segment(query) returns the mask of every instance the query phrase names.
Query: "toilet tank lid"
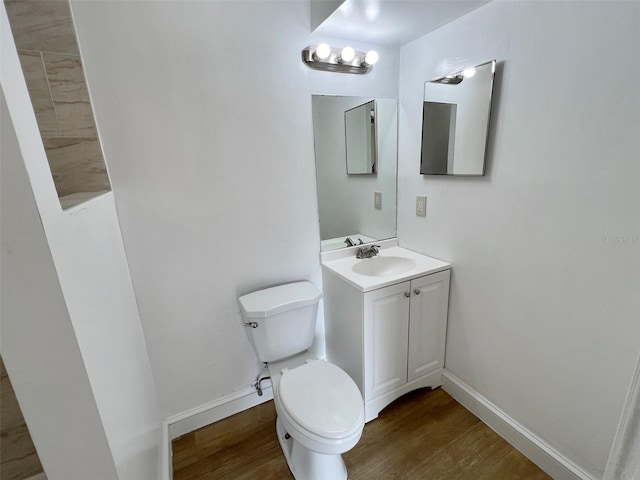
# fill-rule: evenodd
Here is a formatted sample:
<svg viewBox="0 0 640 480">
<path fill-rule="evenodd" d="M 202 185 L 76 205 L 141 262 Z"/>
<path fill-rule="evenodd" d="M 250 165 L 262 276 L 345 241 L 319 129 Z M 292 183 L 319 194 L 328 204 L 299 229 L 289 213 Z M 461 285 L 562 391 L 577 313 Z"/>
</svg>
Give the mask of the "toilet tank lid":
<svg viewBox="0 0 640 480">
<path fill-rule="evenodd" d="M 246 317 L 249 318 L 264 318 L 278 314 L 286 311 L 311 305 L 316 303 L 321 299 L 322 295 L 318 288 L 306 281 L 305 281 L 278 286 L 253 292 L 240 297 L 239 301 Z"/>
</svg>

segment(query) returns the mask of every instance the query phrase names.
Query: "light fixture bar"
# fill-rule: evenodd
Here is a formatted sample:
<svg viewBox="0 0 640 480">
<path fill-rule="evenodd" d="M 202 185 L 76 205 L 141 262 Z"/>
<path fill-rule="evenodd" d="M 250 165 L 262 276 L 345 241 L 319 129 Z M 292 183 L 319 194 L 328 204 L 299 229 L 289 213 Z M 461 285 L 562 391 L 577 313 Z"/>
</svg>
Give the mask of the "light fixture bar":
<svg viewBox="0 0 640 480">
<path fill-rule="evenodd" d="M 302 60 L 304 64 L 313 69 L 338 73 L 361 74 L 368 74 L 372 69 L 374 64 L 366 63 L 367 53 L 358 51 L 344 49 L 330 48 L 330 54 L 324 58 L 320 58 L 316 53 L 318 46 L 313 45 L 307 47 L 302 50 Z M 369 53 L 369 59 L 374 58 L 377 63 L 378 54 L 372 55 Z M 326 44 L 321 44 L 323 49 L 326 49 Z M 347 61 L 342 57 L 346 55 Z M 354 55 L 351 59 L 351 51 Z"/>
<path fill-rule="evenodd" d="M 495 71 L 495 61 L 482 64 L 475 67 L 468 67 L 454 73 L 441 77 L 431 80 L 430 83 L 434 83 L 449 84 L 456 85 L 461 83 L 464 79 L 468 78 L 472 78 L 475 74 L 478 68 L 492 63 L 492 73 L 496 72 Z"/>
</svg>

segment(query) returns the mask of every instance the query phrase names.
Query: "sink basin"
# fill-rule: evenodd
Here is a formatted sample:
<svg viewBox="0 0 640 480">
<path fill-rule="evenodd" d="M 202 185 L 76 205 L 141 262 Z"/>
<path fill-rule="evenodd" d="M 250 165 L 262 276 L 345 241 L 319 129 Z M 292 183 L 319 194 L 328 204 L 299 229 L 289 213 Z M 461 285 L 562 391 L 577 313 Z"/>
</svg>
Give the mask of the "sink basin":
<svg viewBox="0 0 640 480">
<path fill-rule="evenodd" d="M 401 274 L 414 268 L 417 264 L 412 259 L 396 256 L 376 256 L 371 258 L 361 260 L 354 264 L 352 268 L 353 272 L 361 275 L 370 276 L 384 276 Z"/>
<path fill-rule="evenodd" d="M 404 281 L 445 270 L 451 267 L 449 263 L 408 250 L 393 244 L 395 240 L 380 241 L 381 246 L 378 255 L 368 259 L 357 259 L 353 253 L 354 248 L 321 253 L 323 270 L 342 279 L 351 286 L 362 292 L 367 292 Z"/>
</svg>

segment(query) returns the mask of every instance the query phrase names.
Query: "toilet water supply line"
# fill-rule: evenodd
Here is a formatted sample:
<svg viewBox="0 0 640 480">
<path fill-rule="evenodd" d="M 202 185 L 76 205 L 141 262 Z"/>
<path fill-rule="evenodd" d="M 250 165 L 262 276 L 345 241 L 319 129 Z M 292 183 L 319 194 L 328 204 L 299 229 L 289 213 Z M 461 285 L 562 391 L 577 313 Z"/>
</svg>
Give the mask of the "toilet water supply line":
<svg viewBox="0 0 640 480">
<path fill-rule="evenodd" d="M 263 395 L 263 391 L 261 386 L 261 382 L 265 380 L 270 380 L 271 378 L 270 376 L 266 375 L 267 376 L 262 376 L 262 374 L 258 374 L 255 381 L 251 384 L 256 390 L 258 394 L 258 396 L 262 396 Z M 266 365 L 265 363 L 265 367 L 266 369 Z"/>
<path fill-rule="evenodd" d="M 263 391 L 261 386 L 261 382 L 268 379 L 270 380 L 271 376 L 263 376 L 259 373 L 255 381 L 250 385 L 255 388 L 259 396 L 263 396 Z M 250 328 L 256 328 L 260 325 L 256 322 L 252 321 L 250 322 L 243 322 L 243 326 Z M 267 368 L 267 363 L 265 363 L 263 368 Z"/>
</svg>

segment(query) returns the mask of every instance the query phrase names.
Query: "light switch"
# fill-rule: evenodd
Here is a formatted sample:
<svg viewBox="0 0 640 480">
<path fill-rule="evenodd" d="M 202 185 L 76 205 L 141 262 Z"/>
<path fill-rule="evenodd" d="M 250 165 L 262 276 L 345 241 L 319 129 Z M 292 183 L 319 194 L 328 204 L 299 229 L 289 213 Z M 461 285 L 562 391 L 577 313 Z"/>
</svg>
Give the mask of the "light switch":
<svg viewBox="0 0 640 480">
<path fill-rule="evenodd" d="M 425 196 L 416 196 L 416 215 L 426 217 L 427 201 L 427 197 Z"/>
<path fill-rule="evenodd" d="M 381 209 L 382 207 L 382 193 L 380 192 L 374 192 L 374 207 L 377 209 Z"/>
</svg>

